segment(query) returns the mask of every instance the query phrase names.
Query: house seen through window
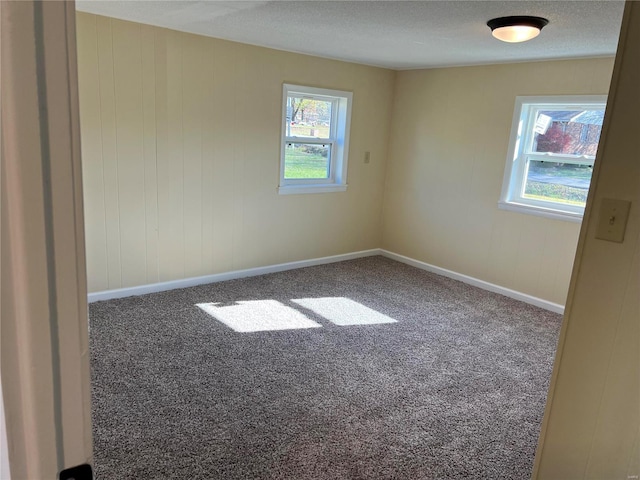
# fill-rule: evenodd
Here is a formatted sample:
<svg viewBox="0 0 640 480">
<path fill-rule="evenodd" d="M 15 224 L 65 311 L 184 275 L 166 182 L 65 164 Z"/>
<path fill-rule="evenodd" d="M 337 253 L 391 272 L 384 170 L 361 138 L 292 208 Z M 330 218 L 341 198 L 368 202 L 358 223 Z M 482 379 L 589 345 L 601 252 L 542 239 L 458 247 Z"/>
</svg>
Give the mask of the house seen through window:
<svg viewBox="0 0 640 480">
<path fill-rule="evenodd" d="M 283 90 L 283 117 L 280 182 L 280 193 L 313 193 L 342 191 L 346 190 L 346 182 L 351 101 L 353 95 L 349 92 L 285 84 Z"/>
<path fill-rule="evenodd" d="M 507 209 L 539 214 L 556 218 L 580 219 L 583 213 L 591 181 L 592 171 L 600 137 L 606 104 L 606 96 L 571 96 L 567 97 L 517 97 L 500 207 Z"/>
</svg>

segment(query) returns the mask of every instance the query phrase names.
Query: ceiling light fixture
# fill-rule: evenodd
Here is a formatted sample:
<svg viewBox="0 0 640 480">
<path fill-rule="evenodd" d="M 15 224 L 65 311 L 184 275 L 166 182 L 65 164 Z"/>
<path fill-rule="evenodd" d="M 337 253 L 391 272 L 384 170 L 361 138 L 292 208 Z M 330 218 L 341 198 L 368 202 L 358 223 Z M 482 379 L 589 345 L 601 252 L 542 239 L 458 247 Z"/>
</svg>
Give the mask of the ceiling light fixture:
<svg viewBox="0 0 640 480">
<path fill-rule="evenodd" d="M 539 17 L 529 16 L 511 16 L 507 17 L 501 17 L 490 20 L 486 23 L 490 28 L 494 37 L 502 41 L 512 43 L 523 42 L 534 38 L 539 35 L 541 29 L 549 23 L 547 19 Z"/>
</svg>

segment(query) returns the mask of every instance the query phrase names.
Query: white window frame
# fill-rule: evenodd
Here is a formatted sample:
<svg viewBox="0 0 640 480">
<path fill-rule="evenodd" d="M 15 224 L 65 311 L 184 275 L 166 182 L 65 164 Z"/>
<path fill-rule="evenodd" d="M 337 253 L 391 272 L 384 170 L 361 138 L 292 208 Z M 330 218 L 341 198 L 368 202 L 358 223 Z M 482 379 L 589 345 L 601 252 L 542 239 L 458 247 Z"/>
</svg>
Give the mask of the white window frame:
<svg viewBox="0 0 640 480">
<path fill-rule="evenodd" d="M 352 92 L 288 84 L 283 84 L 282 117 L 281 152 L 279 194 L 286 194 L 341 192 L 347 190 L 347 172 L 350 126 L 351 120 Z M 287 105 L 289 96 L 296 96 L 332 102 L 332 114 L 329 138 L 287 136 Z M 288 143 L 295 143 L 329 145 L 329 178 L 319 179 L 285 179 L 285 150 Z"/>
<path fill-rule="evenodd" d="M 498 206 L 502 209 L 577 222 L 581 222 L 584 211 L 584 206 L 566 204 L 523 197 L 526 178 L 527 161 L 557 161 L 561 163 L 570 163 L 594 166 L 595 156 L 583 155 L 551 154 L 542 154 L 530 152 L 534 137 L 533 128 L 537 111 L 542 110 L 556 110 L 565 111 L 569 109 L 606 109 L 607 95 L 565 95 L 561 96 L 520 96 L 516 98 L 507 158 L 500 200 Z"/>
</svg>

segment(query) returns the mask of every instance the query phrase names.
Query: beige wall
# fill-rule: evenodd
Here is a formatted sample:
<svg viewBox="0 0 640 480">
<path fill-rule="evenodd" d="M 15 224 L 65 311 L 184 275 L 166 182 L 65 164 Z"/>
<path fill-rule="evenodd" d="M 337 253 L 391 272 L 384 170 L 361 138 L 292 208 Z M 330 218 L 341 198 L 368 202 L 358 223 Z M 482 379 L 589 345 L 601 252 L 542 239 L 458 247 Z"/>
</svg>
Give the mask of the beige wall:
<svg viewBox="0 0 640 480">
<path fill-rule="evenodd" d="M 89 292 L 94 292 L 370 249 L 380 247 L 382 201 L 395 72 L 234 43 L 82 13 L 77 18 L 83 165 Z M 347 192 L 309 195 L 278 195 L 282 86 L 283 82 L 354 91 Z M 371 163 L 363 164 L 364 151 L 371 151 Z"/>
<path fill-rule="evenodd" d="M 565 302 L 580 224 L 499 210 L 498 205 L 515 97 L 519 95 L 568 94 L 602 94 L 608 91 L 613 58 L 395 72 L 234 43 L 87 14 L 77 14 L 89 292 L 103 291 L 381 247 L 393 252 L 559 304 Z M 354 103 L 347 193 L 309 195 L 277 195 L 282 82 L 353 90 Z M 372 151 L 371 164 L 363 164 L 364 151 Z"/>
<path fill-rule="evenodd" d="M 564 323 L 558 350 L 536 464 L 535 478 L 542 480 L 553 479 L 637 479 L 640 474 L 640 228 L 640 160 L 638 153 L 638 116 L 640 102 L 640 2 L 628 2 L 599 152 L 594 173 L 594 185 L 590 193 L 572 277 Z M 613 243 L 595 238 L 601 203 L 604 197 L 631 201 L 631 210 L 624 243 Z"/>
<path fill-rule="evenodd" d="M 559 304 L 565 302 L 580 226 L 576 223 L 511 212 L 498 209 L 514 105 L 516 95 L 587 94 L 607 94 L 613 63 L 613 58 L 449 68 L 398 72 L 396 83 L 384 207 L 383 248 L 425 262 Z"/>
</svg>

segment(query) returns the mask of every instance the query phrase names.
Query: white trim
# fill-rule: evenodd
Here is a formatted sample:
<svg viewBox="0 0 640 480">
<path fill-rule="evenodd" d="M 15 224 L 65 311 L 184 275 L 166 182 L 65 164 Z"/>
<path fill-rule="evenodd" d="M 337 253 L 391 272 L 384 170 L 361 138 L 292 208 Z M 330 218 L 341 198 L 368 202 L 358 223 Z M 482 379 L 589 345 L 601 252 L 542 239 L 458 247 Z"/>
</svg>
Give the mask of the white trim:
<svg viewBox="0 0 640 480">
<path fill-rule="evenodd" d="M 557 220 L 563 220 L 581 224 L 583 218 L 582 214 L 562 211 L 531 205 L 527 205 L 514 202 L 500 201 L 498 203 L 498 209 L 521 213 L 530 214 Z"/>
<path fill-rule="evenodd" d="M 548 310 L 562 314 L 564 310 L 564 306 L 472 277 L 452 271 L 382 249 L 372 249 L 356 252 L 274 265 L 177 280 L 153 284 L 92 293 L 88 294 L 88 302 L 93 302 L 166 291 L 174 289 L 183 288 L 229 280 L 262 275 L 296 269 L 379 255 L 427 271 L 450 278 Z"/>
<path fill-rule="evenodd" d="M 348 185 L 324 184 L 308 184 L 304 185 L 286 185 L 278 187 L 278 194 L 300 194 L 319 193 L 342 192 L 346 191 Z"/>
<path fill-rule="evenodd" d="M 4 409 L 4 402 L 2 394 L 2 385 L 0 381 L 0 478 L 7 480 L 11 480 L 8 447 L 8 438 L 6 428 Z"/>
<path fill-rule="evenodd" d="M 349 260 L 371 256 L 380 255 L 380 249 L 373 249 L 325 257 L 266 266 L 203 276 L 126 288 L 116 289 L 88 294 L 88 302 L 92 302 L 113 299 L 159 292 L 230 280 L 267 274 Z"/>
<path fill-rule="evenodd" d="M 496 293 L 554 312 L 564 314 L 564 306 L 520 292 L 497 285 L 469 276 L 452 271 L 410 258 L 405 256 L 381 249 L 380 254 L 385 257 L 419 268 L 423 270 L 450 278 Z"/>
<path fill-rule="evenodd" d="M 348 162 L 351 113 L 353 98 L 353 92 L 304 86 L 284 83 L 283 86 L 280 165 L 280 176 L 278 193 L 282 194 L 295 193 L 323 193 L 339 191 L 345 191 L 347 187 Z M 287 106 L 288 98 L 292 95 L 309 96 L 319 100 L 332 101 L 332 115 L 329 138 L 325 139 L 313 137 L 302 137 L 288 136 Z M 287 143 L 303 144 L 308 143 L 323 143 L 331 145 L 329 156 L 329 178 L 311 179 L 285 178 L 285 152 Z M 285 187 L 300 187 L 304 187 L 294 190 L 290 190 Z M 326 185 L 331 185 L 338 188 L 329 189 Z"/>
<path fill-rule="evenodd" d="M 554 96 L 516 96 L 509 141 L 508 150 L 499 204 L 499 208 L 516 212 L 575 222 L 580 222 L 584 212 L 584 207 L 580 206 L 529 198 L 523 196 L 527 159 L 534 159 L 540 161 L 558 161 L 565 163 L 592 165 L 595 157 L 560 154 L 539 154 L 530 151 L 534 136 L 532 126 L 536 112 L 540 110 L 593 109 L 606 107 L 607 95 L 558 95 Z"/>
</svg>

